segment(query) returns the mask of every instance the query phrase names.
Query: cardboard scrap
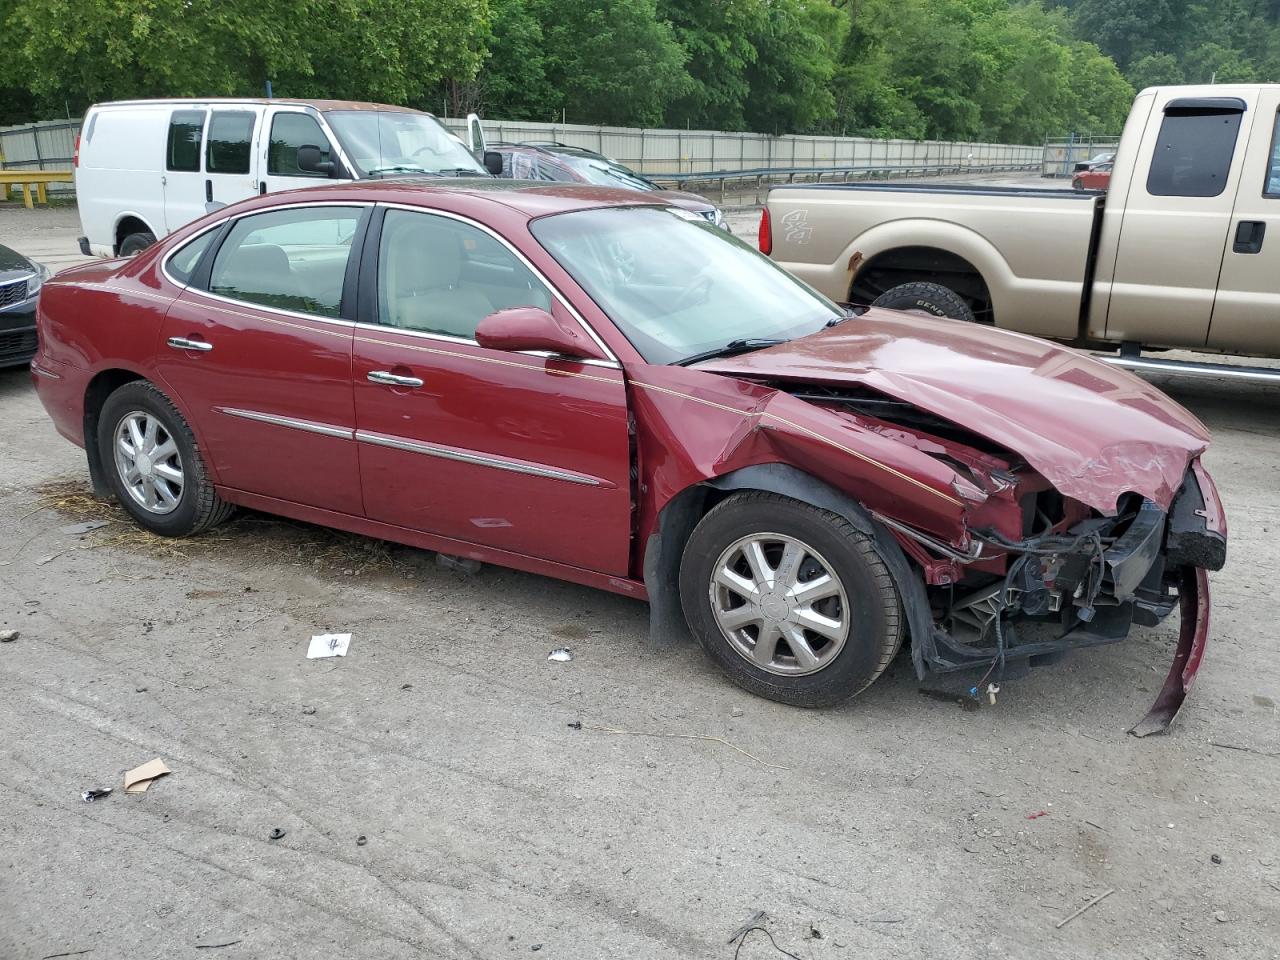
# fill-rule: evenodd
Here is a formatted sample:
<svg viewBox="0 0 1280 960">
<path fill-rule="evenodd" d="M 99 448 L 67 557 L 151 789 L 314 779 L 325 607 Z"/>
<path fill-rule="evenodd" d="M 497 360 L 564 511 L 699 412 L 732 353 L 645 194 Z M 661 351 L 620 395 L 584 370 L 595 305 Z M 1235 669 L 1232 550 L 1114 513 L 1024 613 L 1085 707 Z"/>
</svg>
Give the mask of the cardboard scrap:
<svg viewBox="0 0 1280 960">
<path fill-rule="evenodd" d="M 346 655 L 352 636 L 351 632 L 341 634 L 328 634 L 312 636 L 307 653 L 307 659 L 325 658 Z"/>
<path fill-rule="evenodd" d="M 160 758 L 156 758 L 125 773 L 124 778 L 124 785 L 126 794 L 144 793 L 156 779 L 170 773 L 170 770 Z"/>
</svg>

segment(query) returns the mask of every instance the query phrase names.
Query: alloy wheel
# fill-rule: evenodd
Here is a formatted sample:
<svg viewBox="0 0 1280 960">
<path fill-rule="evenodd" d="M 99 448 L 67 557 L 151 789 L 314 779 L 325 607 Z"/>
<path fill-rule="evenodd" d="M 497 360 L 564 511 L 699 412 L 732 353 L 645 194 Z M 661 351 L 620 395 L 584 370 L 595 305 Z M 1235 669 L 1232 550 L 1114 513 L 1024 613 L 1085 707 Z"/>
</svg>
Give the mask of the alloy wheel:
<svg viewBox="0 0 1280 960">
<path fill-rule="evenodd" d="M 137 410 L 124 415 L 118 422 L 114 434 L 114 460 L 120 480 L 131 498 L 147 512 L 158 515 L 167 515 L 178 507 L 185 484 L 183 466 L 176 442 L 160 420 L 149 412 Z"/>
</svg>

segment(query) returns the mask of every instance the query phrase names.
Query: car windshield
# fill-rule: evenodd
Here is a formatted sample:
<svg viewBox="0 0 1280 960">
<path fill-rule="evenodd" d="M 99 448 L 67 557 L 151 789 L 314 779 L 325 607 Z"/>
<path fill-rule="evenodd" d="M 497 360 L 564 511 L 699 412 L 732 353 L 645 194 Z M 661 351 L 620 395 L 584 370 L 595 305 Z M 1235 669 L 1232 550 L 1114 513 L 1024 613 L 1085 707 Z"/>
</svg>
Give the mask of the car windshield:
<svg viewBox="0 0 1280 960">
<path fill-rule="evenodd" d="M 327 111 L 325 117 L 337 136 L 347 156 L 356 166 L 361 178 L 417 173 L 451 176 L 466 175 L 488 176 L 487 172 L 460 141 L 454 138 L 438 120 L 425 114 L 403 112 L 362 110 L 358 111 Z"/>
<path fill-rule="evenodd" d="M 559 159 L 593 184 L 647 191 L 658 190 L 657 186 L 623 165 L 605 158 L 561 153 L 557 155 Z"/>
<path fill-rule="evenodd" d="M 676 364 L 710 351 L 736 352 L 813 333 L 845 315 L 841 309 L 743 242 L 694 215 L 670 208 L 640 206 L 597 209 L 554 215 L 535 220 L 530 227 L 538 241 L 601 307 L 649 363 Z"/>
</svg>

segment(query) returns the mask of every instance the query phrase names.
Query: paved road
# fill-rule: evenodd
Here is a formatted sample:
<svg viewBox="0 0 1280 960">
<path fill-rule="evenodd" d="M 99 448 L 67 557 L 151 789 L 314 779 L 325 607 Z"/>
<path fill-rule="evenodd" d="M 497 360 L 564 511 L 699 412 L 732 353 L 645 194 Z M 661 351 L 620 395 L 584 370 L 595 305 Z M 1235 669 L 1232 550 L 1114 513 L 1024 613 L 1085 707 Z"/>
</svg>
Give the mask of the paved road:
<svg viewBox="0 0 1280 960">
<path fill-rule="evenodd" d="M 251 514 L 192 542 L 143 538 L 111 506 L 89 503 L 80 452 L 53 433 L 23 372 L 0 374 L 0 628 L 22 632 L 0 655 L 0 957 L 27 960 L 87 949 L 86 957 L 355 958 L 732 958 L 729 934 L 759 908 L 779 945 L 804 958 L 1273 958 L 1280 938 L 1280 633 L 1277 472 L 1280 467 L 1280 388 L 1161 382 L 1209 423 L 1218 439 L 1207 460 L 1222 487 L 1233 528 L 1229 567 L 1215 577 L 1214 637 L 1196 689 L 1171 736 L 1136 740 L 1124 734 L 1158 689 L 1172 651 L 1171 630 L 1145 631 L 1126 644 L 1090 651 L 1006 685 L 997 706 L 972 713 L 920 696 L 903 660 L 859 700 L 835 711 L 804 712 L 750 697 L 720 678 L 695 648 L 655 651 L 645 643 L 645 607 L 632 601 L 493 567 L 470 579 L 435 568 L 430 555 Z M 139 797 L 120 794 L 121 773 L 158 755 L 175 771 Z M 350 656 L 338 661 L 305 661 L 308 637 L 328 629 L 354 632 Z M 740 960 L 780 956 L 758 932 L 742 948 Z M 1111 887 L 1117 892 L 1060 930 L 1058 920 Z M 89 515 L 112 522 L 82 536 L 67 527 Z M 114 785 L 112 797 L 85 805 L 81 790 Z M 568 645 L 572 663 L 547 662 L 548 650 Z M 31 236 L 57 242 L 36 213 Z M 208 954 L 195 946 L 237 941 Z"/>
</svg>

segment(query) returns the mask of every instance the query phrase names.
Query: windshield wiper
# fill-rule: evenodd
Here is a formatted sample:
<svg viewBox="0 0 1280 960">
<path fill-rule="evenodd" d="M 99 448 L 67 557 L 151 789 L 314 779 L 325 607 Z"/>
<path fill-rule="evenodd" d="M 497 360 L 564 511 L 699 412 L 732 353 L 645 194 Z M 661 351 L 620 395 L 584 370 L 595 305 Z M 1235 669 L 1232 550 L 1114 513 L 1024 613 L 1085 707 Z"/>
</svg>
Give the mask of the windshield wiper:
<svg viewBox="0 0 1280 960">
<path fill-rule="evenodd" d="M 676 361 L 673 365 L 686 366 L 709 359 L 731 356 L 789 342 L 784 338 L 744 338 L 733 340 L 720 347 L 700 352 Z"/>
<path fill-rule="evenodd" d="M 365 176 L 373 177 L 388 173 L 411 173 L 430 174 L 431 172 L 419 166 L 413 165 L 388 165 L 371 169 Z"/>
<path fill-rule="evenodd" d="M 831 318 L 825 322 L 824 328 L 831 328 L 841 323 L 858 315 L 851 306 L 846 306 L 840 305 L 842 310 L 842 315 Z"/>
<path fill-rule="evenodd" d="M 444 176 L 465 176 L 489 177 L 493 176 L 486 171 L 479 170 L 472 168 L 455 167 L 436 170 L 430 172 Z"/>
</svg>

